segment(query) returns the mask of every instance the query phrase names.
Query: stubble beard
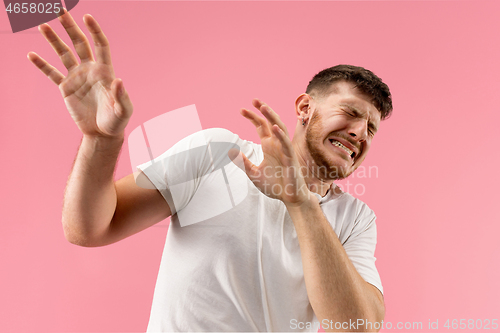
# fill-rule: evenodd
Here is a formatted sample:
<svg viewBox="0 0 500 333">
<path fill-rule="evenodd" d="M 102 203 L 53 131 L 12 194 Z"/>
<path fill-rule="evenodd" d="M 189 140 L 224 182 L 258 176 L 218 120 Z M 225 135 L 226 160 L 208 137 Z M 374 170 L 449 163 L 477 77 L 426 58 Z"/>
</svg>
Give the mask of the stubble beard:
<svg viewBox="0 0 500 333">
<path fill-rule="evenodd" d="M 352 172 L 347 173 L 343 167 L 336 165 L 332 159 L 328 156 L 324 146 L 324 141 L 321 136 L 322 130 L 322 119 L 318 111 L 314 113 L 309 122 L 309 124 L 306 130 L 306 144 L 309 152 L 315 164 L 312 171 L 315 176 L 325 181 L 334 180 L 339 180 L 347 178 Z"/>
</svg>

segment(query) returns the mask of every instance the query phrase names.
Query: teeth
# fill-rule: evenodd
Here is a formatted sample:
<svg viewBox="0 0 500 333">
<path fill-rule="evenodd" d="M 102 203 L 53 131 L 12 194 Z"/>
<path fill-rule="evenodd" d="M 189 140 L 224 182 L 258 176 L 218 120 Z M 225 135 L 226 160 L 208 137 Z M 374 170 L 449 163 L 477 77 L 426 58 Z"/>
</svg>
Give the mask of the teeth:
<svg viewBox="0 0 500 333">
<path fill-rule="evenodd" d="M 346 147 L 341 143 L 335 140 L 330 140 L 332 144 L 333 144 L 341 148 L 343 148 L 352 158 L 353 152 L 351 150 Z"/>
</svg>

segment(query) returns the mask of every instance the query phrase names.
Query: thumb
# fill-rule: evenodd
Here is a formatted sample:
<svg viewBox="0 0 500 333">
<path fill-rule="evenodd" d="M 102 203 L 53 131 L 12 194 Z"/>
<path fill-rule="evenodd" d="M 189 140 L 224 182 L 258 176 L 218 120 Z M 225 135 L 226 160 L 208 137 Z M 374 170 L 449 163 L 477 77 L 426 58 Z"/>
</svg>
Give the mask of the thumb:
<svg viewBox="0 0 500 333">
<path fill-rule="evenodd" d="M 246 173 L 248 177 L 252 180 L 251 173 L 252 175 L 252 171 L 255 166 L 240 150 L 236 149 L 230 149 L 228 152 L 228 156 L 235 165 Z"/>
<path fill-rule="evenodd" d="M 118 117 L 122 119 L 130 118 L 132 114 L 133 110 L 133 106 L 128 94 L 125 88 L 122 80 L 118 78 L 113 80 L 111 85 L 111 89 L 113 96 L 115 100 L 115 112 Z"/>
</svg>

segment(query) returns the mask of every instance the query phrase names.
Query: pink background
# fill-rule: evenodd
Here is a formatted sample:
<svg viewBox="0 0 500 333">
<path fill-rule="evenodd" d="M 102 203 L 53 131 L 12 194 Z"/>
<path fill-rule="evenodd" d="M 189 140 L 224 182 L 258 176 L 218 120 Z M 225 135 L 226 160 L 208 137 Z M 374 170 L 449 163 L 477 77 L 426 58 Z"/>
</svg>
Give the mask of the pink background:
<svg viewBox="0 0 500 333">
<path fill-rule="evenodd" d="M 381 126 L 364 166 L 377 166 L 378 177 L 350 179 L 353 184 L 362 184 L 365 191 L 360 197 L 378 214 L 377 264 L 385 290 L 386 322 L 422 322 L 426 332 L 429 321 L 439 320 L 439 332 L 455 331 L 442 327 L 447 319 L 500 319 L 499 217 L 497 188 L 500 183 L 497 143 L 500 123 L 498 80 L 500 76 L 500 2 L 249 2 L 81 1 L 71 13 L 80 25 L 85 12 L 94 15 L 110 40 L 116 73 L 123 80 L 136 108 L 126 132 L 165 112 L 195 103 L 203 128 L 224 127 L 249 140 L 259 141 L 253 125 L 238 114 L 239 107 L 251 107 L 251 98 L 258 97 L 270 104 L 280 115 L 292 133 L 295 126 L 294 101 L 317 71 L 343 62 L 363 66 L 377 73 L 390 87 L 394 97 L 394 115 Z M 61 225 L 62 194 L 82 135 L 68 115 L 58 88 L 25 58 L 33 50 L 63 71 L 62 64 L 36 28 L 12 35 L 5 11 L 0 12 L 1 45 L 0 104 L 0 153 L 2 161 L 0 246 L 0 332 L 145 332 L 167 227 L 167 220 L 119 243 L 100 248 L 82 248 L 65 241 Z M 120 178 L 132 172 L 127 146 L 123 147 L 115 177 Z M 69 39 L 58 22 L 50 22 L 69 44 Z"/>
</svg>

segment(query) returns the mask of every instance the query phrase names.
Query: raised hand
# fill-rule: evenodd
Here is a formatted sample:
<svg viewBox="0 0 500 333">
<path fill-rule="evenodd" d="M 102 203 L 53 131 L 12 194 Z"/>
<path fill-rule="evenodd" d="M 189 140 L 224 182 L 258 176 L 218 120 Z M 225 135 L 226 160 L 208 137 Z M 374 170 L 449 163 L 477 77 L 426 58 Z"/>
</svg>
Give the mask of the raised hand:
<svg viewBox="0 0 500 333">
<path fill-rule="evenodd" d="M 301 168 L 290 139 L 286 127 L 275 112 L 268 105 L 257 99 L 253 99 L 253 105 L 264 115 L 265 119 L 259 116 L 254 112 L 246 109 L 241 109 L 241 114 L 255 125 L 260 138 L 264 156 L 263 160 L 259 166 L 255 165 L 242 154 L 241 155 L 245 167 L 245 171 L 250 180 L 258 187 L 261 192 L 272 198 L 281 200 L 288 205 L 300 204 L 306 200 L 310 194 L 303 176 L 301 172 Z"/>
<path fill-rule="evenodd" d="M 100 28 L 96 20 L 89 14 L 84 15 L 83 20 L 93 39 L 95 48 L 96 57 L 94 57 L 89 41 L 68 12 L 64 8 L 64 14 L 58 18 L 70 37 L 81 62 L 79 63 L 72 51 L 59 37 L 48 24 L 39 25 L 39 30 L 55 51 L 68 71 L 66 77 L 54 67 L 35 53 L 30 51 L 27 58 L 53 82 L 58 85 L 69 113 L 83 134 L 90 136 L 115 137 L 121 136 L 133 112 L 133 107 L 122 81 L 116 78 L 113 68 L 108 40 Z"/>
</svg>

